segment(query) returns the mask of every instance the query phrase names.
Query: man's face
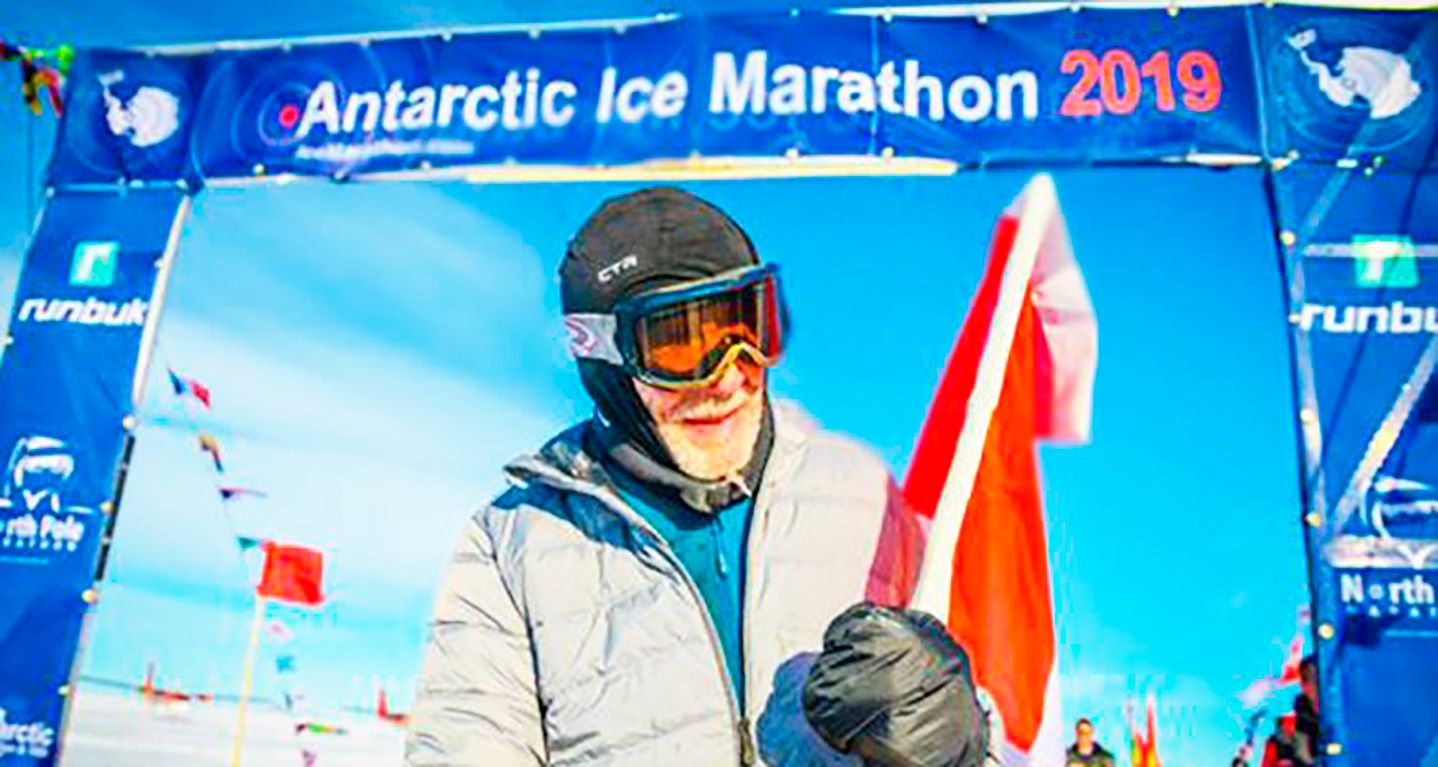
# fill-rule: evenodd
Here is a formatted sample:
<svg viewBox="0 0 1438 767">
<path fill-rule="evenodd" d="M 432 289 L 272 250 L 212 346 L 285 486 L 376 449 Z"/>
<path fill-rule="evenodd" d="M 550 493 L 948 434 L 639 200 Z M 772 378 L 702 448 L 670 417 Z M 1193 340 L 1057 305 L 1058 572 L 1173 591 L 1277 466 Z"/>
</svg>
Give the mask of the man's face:
<svg viewBox="0 0 1438 767">
<path fill-rule="evenodd" d="M 748 464 L 754 452 L 763 418 L 765 369 L 741 354 L 715 382 L 707 386 L 670 389 L 635 381 L 637 393 L 654 420 L 657 432 L 682 472 L 698 479 L 715 480 L 735 475 Z"/>
<path fill-rule="evenodd" d="M 1092 749 L 1094 741 L 1094 731 L 1092 725 L 1085 722 L 1077 725 L 1076 730 L 1076 742 L 1081 753 L 1089 753 Z"/>
<path fill-rule="evenodd" d="M 1301 690 L 1316 706 L 1318 702 L 1318 684 L 1316 664 L 1310 660 L 1306 660 L 1300 664 L 1299 673 Z"/>
</svg>

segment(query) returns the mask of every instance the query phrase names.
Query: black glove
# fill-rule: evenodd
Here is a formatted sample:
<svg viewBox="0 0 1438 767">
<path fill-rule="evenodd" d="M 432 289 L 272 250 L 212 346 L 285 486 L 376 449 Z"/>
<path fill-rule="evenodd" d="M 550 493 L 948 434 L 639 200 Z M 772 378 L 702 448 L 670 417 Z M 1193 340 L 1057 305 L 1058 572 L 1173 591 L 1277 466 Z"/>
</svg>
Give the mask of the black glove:
<svg viewBox="0 0 1438 767">
<path fill-rule="evenodd" d="M 803 694 L 805 717 L 818 734 L 834 749 L 859 756 L 871 767 L 983 767 L 988 752 L 988 720 L 977 699 L 966 653 L 951 637 L 942 622 L 927 613 L 862 603 L 846 610 L 829 625 L 824 636 L 823 649 L 806 678 Z"/>
</svg>

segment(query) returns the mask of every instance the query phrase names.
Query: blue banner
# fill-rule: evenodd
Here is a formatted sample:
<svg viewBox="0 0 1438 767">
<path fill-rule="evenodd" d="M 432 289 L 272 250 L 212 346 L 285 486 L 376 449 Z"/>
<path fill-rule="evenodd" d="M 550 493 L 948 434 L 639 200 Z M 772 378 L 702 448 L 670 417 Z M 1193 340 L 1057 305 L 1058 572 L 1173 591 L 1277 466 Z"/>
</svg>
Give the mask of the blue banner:
<svg viewBox="0 0 1438 767">
<path fill-rule="evenodd" d="M 1428 12 L 1321 11 L 1296 7 L 1254 8 L 1255 49 L 1267 79 L 1265 129 L 1270 156 L 1328 163 L 1347 159 L 1390 169 L 1431 167 L 1434 162 L 1433 143 L 1438 134 L 1438 90 L 1434 81 L 1438 57 L 1438 15 Z"/>
<path fill-rule="evenodd" d="M 1177 158 L 1193 153 L 1257 153 L 1260 148 L 1257 86 L 1243 9 L 1183 11 L 1090 11 L 975 18 L 910 19 L 852 15 L 721 16 L 640 24 L 628 28 L 429 36 L 157 55 L 128 51 L 84 51 L 73 70 L 52 179 L 57 184 L 108 183 L 123 179 L 190 180 L 293 174 L 331 176 L 511 163 L 605 165 L 700 156 L 775 158 L 817 155 L 944 158 L 967 165 L 1019 161 L 1052 163 Z"/>
<path fill-rule="evenodd" d="M 774 160 L 811 157 L 938 158 L 969 166 L 1171 161 L 1204 154 L 1263 156 L 1267 163 L 1288 288 L 1304 463 L 1305 523 L 1313 589 L 1327 759 L 1332 765 L 1419 764 L 1438 747 L 1438 594 L 1438 336 L 1438 15 L 1253 7 L 1165 10 L 1112 10 L 937 18 L 800 13 L 675 19 L 608 28 L 469 33 L 187 51 L 82 51 L 74 65 L 49 181 L 58 188 L 25 263 L 0 380 L 0 451 L 9 450 L 0 509 L 0 580 L 7 597 L 0 609 L 0 760 L 53 761 L 69 671 L 117 482 L 143 329 L 152 321 L 156 266 L 184 197 L 133 182 L 204 183 L 288 175 L 343 178 L 514 165 L 602 166 L 704 157 Z"/>
<path fill-rule="evenodd" d="M 1360 169 L 1301 163 L 1286 168 L 1275 177 L 1293 287 L 1290 319 L 1297 344 L 1307 470 L 1308 544 L 1317 620 L 1321 708 L 1330 765 L 1423 764 L 1438 748 L 1438 605 L 1438 435 L 1438 219 L 1438 178 L 1430 173 L 1389 169 L 1369 175 Z"/>
<path fill-rule="evenodd" d="M 1433 376 L 1438 349 L 1438 179 L 1433 174 L 1438 127 L 1438 17 L 1431 13 L 1383 13 L 1276 8 L 1254 11 L 1255 45 L 1266 80 L 1267 152 L 1276 159 L 1272 184 L 1287 268 L 1304 452 L 1307 543 L 1316 620 L 1324 756 L 1330 765 L 1421 764 L 1438 754 L 1438 594 L 1438 396 Z"/>
<path fill-rule="evenodd" d="M 117 193 L 60 193 L 51 199 L 22 266 L 0 378 L 0 454 L 7 460 L 0 495 L 0 642 L 0 759 L 4 765 L 54 765 L 71 674 L 85 616 L 97 593 L 92 590 L 99 557 L 113 521 L 119 489 L 117 476 L 126 442 L 142 338 L 152 320 L 161 261 L 175 226 L 184 195 L 176 190 L 128 190 Z"/>
</svg>

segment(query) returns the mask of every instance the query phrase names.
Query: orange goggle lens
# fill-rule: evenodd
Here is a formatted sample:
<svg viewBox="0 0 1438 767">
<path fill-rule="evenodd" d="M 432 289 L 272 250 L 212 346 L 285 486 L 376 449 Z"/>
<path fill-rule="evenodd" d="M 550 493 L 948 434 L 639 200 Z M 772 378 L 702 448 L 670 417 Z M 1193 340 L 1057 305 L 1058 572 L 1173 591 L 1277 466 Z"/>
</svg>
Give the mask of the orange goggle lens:
<svg viewBox="0 0 1438 767">
<path fill-rule="evenodd" d="M 691 383 L 705 381 L 718 372 L 736 346 L 746 347 L 760 364 L 774 364 L 782 350 L 782 333 L 778 298 L 771 278 L 735 290 L 698 298 L 655 310 L 639 319 L 635 328 L 636 351 L 640 368 L 663 383 Z"/>
</svg>

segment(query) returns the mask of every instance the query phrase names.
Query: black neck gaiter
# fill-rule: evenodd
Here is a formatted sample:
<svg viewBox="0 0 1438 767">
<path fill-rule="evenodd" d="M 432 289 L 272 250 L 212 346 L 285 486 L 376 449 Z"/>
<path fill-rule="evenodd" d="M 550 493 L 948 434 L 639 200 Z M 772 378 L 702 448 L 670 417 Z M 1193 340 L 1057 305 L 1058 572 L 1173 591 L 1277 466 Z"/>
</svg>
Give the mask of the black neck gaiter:
<svg viewBox="0 0 1438 767">
<path fill-rule="evenodd" d="M 716 480 L 703 480 L 692 477 L 677 469 L 654 429 L 653 422 L 628 379 L 623 379 L 637 412 L 621 423 L 601 409 L 586 435 L 586 450 L 603 462 L 607 469 L 621 471 L 665 499 L 677 502 L 697 512 L 710 514 L 753 496 L 757 492 L 773 443 L 773 415 L 766 395 L 761 425 L 751 460 L 735 477 Z M 668 460 L 656 460 L 651 453 L 641 447 L 647 441 Z M 625 412 L 618 409 L 609 412 Z"/>
</svg>

